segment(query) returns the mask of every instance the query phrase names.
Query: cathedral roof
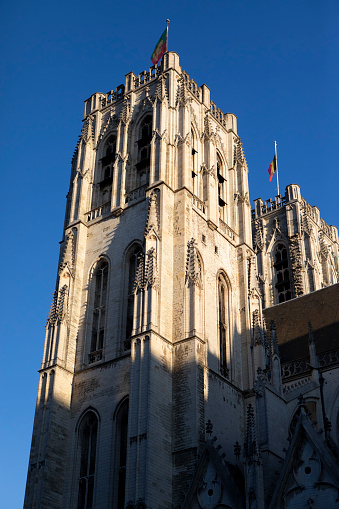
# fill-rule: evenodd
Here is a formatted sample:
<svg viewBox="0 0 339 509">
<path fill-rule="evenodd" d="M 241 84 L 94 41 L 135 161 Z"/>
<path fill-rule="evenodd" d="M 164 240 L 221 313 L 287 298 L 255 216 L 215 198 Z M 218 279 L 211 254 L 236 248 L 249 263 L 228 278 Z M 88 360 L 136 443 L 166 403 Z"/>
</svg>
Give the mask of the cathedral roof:
<svg viewBox="0 0 339 509">
<path fill-rule="evenodd" d="M 279 351 L 282 363 L 288 362 L 297 359 L 308 357 L 309 353 L 308 343 L 309 341 L 309 322 L 311 323 L 316 344 L 316 350 L 318 355 L 338 348 L 339 330 L 339 283 L 306 295 L 263 310 L 266 322 L 269 323 L 274 320 L 276 328 Z"/>
</svg>

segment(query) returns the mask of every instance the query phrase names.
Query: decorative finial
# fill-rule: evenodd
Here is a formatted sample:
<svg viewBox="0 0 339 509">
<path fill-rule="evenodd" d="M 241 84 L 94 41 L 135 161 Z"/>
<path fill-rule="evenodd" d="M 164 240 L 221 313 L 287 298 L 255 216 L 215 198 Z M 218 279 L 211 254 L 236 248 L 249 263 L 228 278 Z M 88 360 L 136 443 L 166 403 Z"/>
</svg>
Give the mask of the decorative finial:
<svg viewBox="0 0 339 509">
<path fill-rule="evenodd" d="M 209 419 L 206 424 L 206 434 L 209 434 L 211 437 L 211 435 L 213 431 L 213 425 L 210 419 Z"/>
</svg>

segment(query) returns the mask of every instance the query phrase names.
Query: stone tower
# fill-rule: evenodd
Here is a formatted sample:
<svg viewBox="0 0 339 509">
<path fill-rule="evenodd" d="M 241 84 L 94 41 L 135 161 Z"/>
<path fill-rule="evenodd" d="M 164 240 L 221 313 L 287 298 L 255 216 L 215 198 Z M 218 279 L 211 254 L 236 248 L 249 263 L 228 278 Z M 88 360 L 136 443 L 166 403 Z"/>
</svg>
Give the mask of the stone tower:
<svg viewBox="0 0 339 509">
<path fill-rule="evenodd" d="M 271 424 L 288 404 L 283 395 L 280 359 L 274 325 L 268 332 L 263 318 L 252 239 L 247 166 L 234 114 L 224 114 L 211 100 L 208 86 L 199 86 L 181 69 L 177 53 L 167 52 L 160 65 L 136 75 L 127 73 L 124 84 L 106 94 L 96 93 L 86 100 L 82 131 L 73 159 L 56 287 L 46 326 L 45 345 L 41 367 L 24 509 L 48 509 L 201 508 L 262 509 L 273 492 L 274 471 L 279 468 L 287 436 L 288 416 L 284 416 L 284 428 Z M 300 425 L 308 438 L 313 436 L 301 401 Z M 290 413 L 294 411 L 294 396 L 289 396 Z M 283 479 L 290 479 L 290 469 L 286 466 Z"/>
<path fill-rule="evenodd" d="M 259 284 L 263 299 L 263 307 L 268 307 L 295 298 L 339 282 L 338 247 L 338 229 L 334 226 L 330 226 L 321 218 L 318 207 L 309 205 L 305 199 L 301 197 L 300 188 L 297 184 L 291 184 L 286 187 L 285 195 L 276 196 L 274 200 L 269 199 L 263 203 L 262 199 L 256 199 L 252 222 L 253 226 L 253 242 L 257 257 L 257 263 Z"/>
</svg>

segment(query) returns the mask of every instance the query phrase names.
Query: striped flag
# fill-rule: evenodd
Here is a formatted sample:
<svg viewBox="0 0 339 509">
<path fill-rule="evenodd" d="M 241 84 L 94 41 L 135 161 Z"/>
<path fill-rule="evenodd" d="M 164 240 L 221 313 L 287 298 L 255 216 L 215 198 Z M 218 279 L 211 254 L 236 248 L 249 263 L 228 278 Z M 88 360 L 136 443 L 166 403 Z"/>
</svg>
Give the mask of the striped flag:
<svg viewBox="0 0 339 509">
<path fill-rule="evenodd" d="M 275 154 L 273 159 L 269 166 L 268 171 L 268 172 L 270 176 L 269 181 L 271 182 L 273 176 L 276 171 L 277 167 L 277 161 L 276 154 Z"/>
<path fill-rule="evenodd" d="M 168 23 L 166 28 L 162 34 L 155 48 L 151 57 L 151 62 L 152 60 L 153 65 L 155 65 L 160 61 L 163 56 L 168 50 Z"/>
</svg>

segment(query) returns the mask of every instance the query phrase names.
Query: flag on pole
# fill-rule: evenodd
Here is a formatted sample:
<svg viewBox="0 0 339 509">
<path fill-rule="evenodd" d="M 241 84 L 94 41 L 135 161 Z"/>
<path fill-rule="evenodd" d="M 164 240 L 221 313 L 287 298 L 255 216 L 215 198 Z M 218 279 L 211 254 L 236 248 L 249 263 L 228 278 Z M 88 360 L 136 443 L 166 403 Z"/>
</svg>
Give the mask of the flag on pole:
<svg viewBox="0 0 339 509">
<path fill-rule="evenodd" d="M 163 56 L 168 50 L 168 23 L 167 21 L 167 26 L 163 33 L 162 34 L 155 48 L 151 57 L 151 62 L 152 60 L 153 65 L 155 65 L 160 61 Z"/>
<path fill-rule="evenodd" d="M 268 172 L 270 176 L 269 181 L 271 182 L 273 176 L 277 169 L 277 161 L 276 154 L 275 154 L 273 159 L 269 166 L 268 171 Z"/>
</svg>

